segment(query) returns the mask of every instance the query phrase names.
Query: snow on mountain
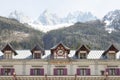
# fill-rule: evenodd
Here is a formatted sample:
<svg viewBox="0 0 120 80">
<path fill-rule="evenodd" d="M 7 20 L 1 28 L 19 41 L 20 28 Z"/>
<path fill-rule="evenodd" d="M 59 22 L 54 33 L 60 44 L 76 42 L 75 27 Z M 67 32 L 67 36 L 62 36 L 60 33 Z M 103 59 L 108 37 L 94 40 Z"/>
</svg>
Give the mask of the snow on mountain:
<svg viewBox="0 0 120 80">
<path fill-rule="evenodd" d="M 55 25 L 59 24 L 61 20 L 60 19 L 56 14 L 51 13 L 46 10 L 41 14 L 40 13 L 40 17 L 37 19 L 44 25 Z"/>
<path fill-rule="evenodd" d="M 30 25 L 32 28 L 46 32 L 52 30 L 60 28 L 69 26 L 77 22 L 84 22 L 92 20 L 94 20 L 98 19 L 89 12 L 84 12 L 78 11 L 70 13 L 68 13 L 68 15 L 64 17 L 60 17 L 56 14 L 54 13 L 50 13 L 50 12 L 46 10 L 44 11 L 43 11 L 40 15 L 37 20 L 33 21 L 32 19 L 25 15 L 21 12 L 16 11 L 9 13 L 11 14 L 7 17 L 12 18 L 13 18 L 17 20 L 22 23 L 26 23 Z"/>
<path fill-rule="evenodd" d="M 33 21 L 27 16 L 26 16 L 21 12 L 19 12 L 15 10 L 15 11 L 10 13 L 8 17 L 9 18 L 13 18 L 17 20 L 22 23 L 31 23 Z"/>
<path fill-rule="evenodd" d="M 62 24 L 53 25 L 49 25 L 43 26 L 45 25 L 34 24 L 30 23 L 29 25 L 34 26 L 34 29 L 41 30 L 39 31 L 47 32 L 51 30 L 53 30 L 65 27 L 70 27 L 68 26 L 73 25 L 72 23 L 70 24 L 71 23 L 67 24 L 68 23 Z"/>
<path fill-rule="evenodd" d="M 120 30 L 120 10 L 113 10 L 115 11 L 111 11 L 106 14 L 103 18 L 103 20 L 106 24 L 106 26 L 105 27 L 108 32 L 110 31 L 110 34 L 113 30 L 114 31 Z"/>
<path fill-rule="evenodd" d="M 84 22 L 92 20 L 94 20 L 98 19 L 89 12 L 85 12 L 77 11 L 70 13 L 68 13 L 68 15 L 64 17 L 58 17 L 57 14 L 50 13 L 49 11 L 45 10 L 42 14 L 39 15 L 41 16 L 37 19 L 44 25 L 53 25 L 62 24 L 66 24 L 67 22 L 67 24 L 71 23 L 69 24 L 79 22 Z"/>
<path fill-rule="evenodd" d="M 69 23 L 83 22 L 89 21 L 92 20 L 96 20 L 98 18 L 94 16 L 93 17 L 92 13 L 88 12 L 74 11 L 76 12 L 70 13 L 68 14 L 65 20 Z"/>
</svg>

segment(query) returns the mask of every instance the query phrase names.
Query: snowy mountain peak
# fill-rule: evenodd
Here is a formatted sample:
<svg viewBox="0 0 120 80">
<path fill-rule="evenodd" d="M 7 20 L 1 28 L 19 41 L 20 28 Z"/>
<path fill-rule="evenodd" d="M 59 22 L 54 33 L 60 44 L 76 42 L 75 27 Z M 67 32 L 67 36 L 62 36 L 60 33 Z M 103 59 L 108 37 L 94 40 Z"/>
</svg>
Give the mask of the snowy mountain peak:
<svg viewBox="0 0 120 80">
<path fill-rule="evenodd" d="M 87 12 L 75 11 L 76 12 L 69 13 L 66 17 L 67 22 L 71 23 L 82 22 L 86 22 L 92 20 L 96 20 L 98 18 L 96 17 L 92 14 L 93 13 Z"/>
<path fill-rule="evenodd" d="M 106 14 L 103 18 L 103 20 L 106 24 L 105 28 L 108 29 L 109 29 L 113 31 L 120 30 L 120 10 L 113 10 L 115 11 L 111 11 Z"/>
<path fill-rule="evenodd" d="M 68 15 L 64 17 L 58 17 L 57 14 L 51 13 L 47 10 L 46 10 L 41 14 L 40 15 L 40 16 L 38 20 L 40 20 L 40 22 L 44 25 L 53 25 L 67 23 L 73 23 L 80 22 L 84 22 L 92 20 L 96 20 L 97 18 L 96 17 L 92 15 L 93 14 L 89 12 L 85 12 L 77 11 L 68 13 Z"/>
<path fill-rule="evenodd" d="M 18 12 L 16 9 L 15 11 L 11 12 L 8 17 L 11 18 L 13 18 L 17 20 L 22 23 L 31 23 L 32 21 L 29 17 L 24 15 L 22 12 Z"/>
<path fill-rule="evenodd" d="M 46 10 L 42 13 L 41 13 L 39 18 L 37 19 L 44 25 L 56 25 L 60 23 L 60 18 L 55 14 L 51 13 L 47 10 Z"/>
<path fill-rule="evenodd" d="M 67 13 L 69 14 L 64 17 L 59 17 L 57 14 L 49 12 L 48 10 L 43 11 L 40 15 L 37 20 L 34 20 L 34 21 L 29 18 L 29 17 L 25 15 L 21 12 L 19 12 L 15 10 L 16 11 L 11 12 L 9 16 L 9 18 L 13 18 L 17 20 L 22 23 L 26 23 L 30 25 L 31 25 L 32 28 L 46 32 L 51 30 L 60 28 L 69 26 L 77 22 L 84 22 L 92 20 L 95 20 L 98 19 L 89 12 L 75 11 L 76 12 Z"/>
</svg>

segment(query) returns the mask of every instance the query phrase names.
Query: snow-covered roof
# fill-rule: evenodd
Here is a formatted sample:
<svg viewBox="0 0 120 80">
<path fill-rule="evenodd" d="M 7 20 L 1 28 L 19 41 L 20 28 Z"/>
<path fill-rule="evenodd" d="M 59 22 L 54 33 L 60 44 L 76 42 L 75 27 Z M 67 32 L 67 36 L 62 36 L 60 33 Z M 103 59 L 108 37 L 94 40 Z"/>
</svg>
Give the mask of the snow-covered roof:
<svg viewBox="0 0 120 80">
<path fill-rule="evenodd" d="M 88 55 L 87 58 L 90 59 L 100 59 L 102 55 L 104 52 L 104 50 L 91 50 Z"/>
<path fill-rule="evenodd" d="M 13 59 L 27 59 L 32 58 L 32 55 L 30 50 L 16 50 L 17 54 L 18 55 L 13 55 Z"/>
<path fill-rule="evenodd" d="M 116 59 L 120 59 L 120 51 L 116 53 Z"/>
<path fill-rule="evenodd" d="M 32 59 L 32 54 L 30 50 L 15 50 L 17 54 L 18 55 L 13 55 L 13 59 Z M 101 59 L 101 57 L 104 52 L 104 50 L 91 50 L 88 54 L 87 59 Z M 42 59 L 46 59 L 49 58 L 49 57 L 51 53 L 51 51 L 49 50 L 45 50 L 45 55 L 42 56 Z M 70 50 L 70 54 L 67 56 L 71 57 L 74 57 L 75 55 L 76 50 Z M 119 50 L 116 54 L 116 59 L 120 59 L 120 52 Z M 1 50 L 0 53 L 0 60 L 3 56 L 4 54 Z"/>
</svg>

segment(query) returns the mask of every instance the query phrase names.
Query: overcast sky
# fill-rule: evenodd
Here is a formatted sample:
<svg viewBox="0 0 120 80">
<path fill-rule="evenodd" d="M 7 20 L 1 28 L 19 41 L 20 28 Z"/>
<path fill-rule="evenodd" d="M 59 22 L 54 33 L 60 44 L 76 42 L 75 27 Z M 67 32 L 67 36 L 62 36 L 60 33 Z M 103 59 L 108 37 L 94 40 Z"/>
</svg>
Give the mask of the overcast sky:
<svg viewBox="0 0 120 80">
<path fill-rule="evenodd" d="M 35 19 L 36 18 L 45 10 L 47 9 L 49 12 L 56 13 L 60 16 L 65 16 L 68 12 L 72 12 L 77 10 L 82 11 L 89 11 L 93 13 L 93 14 L 99 18 L 101 18 L 109 11 L 115 10 L 116 9 L 120 9 L 120 0 L 0 0 L 0 15 L 3 16 L 8 16 L 10 12 L 17 10 L 17 11 L 22 12 L 26 15 Z"/>
</svg>

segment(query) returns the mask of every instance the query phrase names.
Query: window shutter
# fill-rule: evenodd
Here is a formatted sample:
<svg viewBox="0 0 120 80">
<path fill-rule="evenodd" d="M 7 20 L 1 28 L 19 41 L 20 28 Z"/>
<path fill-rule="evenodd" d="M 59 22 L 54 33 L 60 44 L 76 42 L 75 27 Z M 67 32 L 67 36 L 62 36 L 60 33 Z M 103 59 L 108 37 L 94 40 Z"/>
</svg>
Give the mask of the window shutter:
<svg viewBox="0 0 120 80">
<path fill-rule="evenodd" d="M 86 75 L 90 75 L 90 69 L 86 69 Z"/>
<path fill-rule="evenodd" d="M 44 69 L 40 69 L 41 75 L 44 75 Z"/>
<path fill-rule="evenodd" d="M 118 67 L 116 70 L 115 68 L 115 75 L 120 75 L 120 71 Z"/>
<path fill-rule="evenodd" d="M 77 75 L 80 75 L 80 69 L 77 69 Z"/>
<path fill-rule="evenodd" d="M 34 75 L 34 69 L 30 69 L 30 75 Z"/>
<path fill-rule="evenodd" d="M 4 68 L 1 68 L 1 75 L 4 75 Z"/>
<path fill-rule="evenodd" d="M 106 68 L 106 73 L 107 71 L 109 75 L 109 68 Z"/>
<path fill-rule="evenodd" d="M 14 68 L 12 68 L 11 70 L 11 74 L 12 76 L 14 72 Z"/>
<path fill-rule="evenodd" d="M 109 69 L 107 67 L 106 72 L 109 72 Z"/>
<path fill-rule="evenodd" d="M 54 75 L 57 75 L 57 69 L 54 69 Z"/>
<path fill-rule="evenodd" d="M 67 68 L 65 68 L 64 71 L 63 75 L 67 75 Z"/>
</svg>

